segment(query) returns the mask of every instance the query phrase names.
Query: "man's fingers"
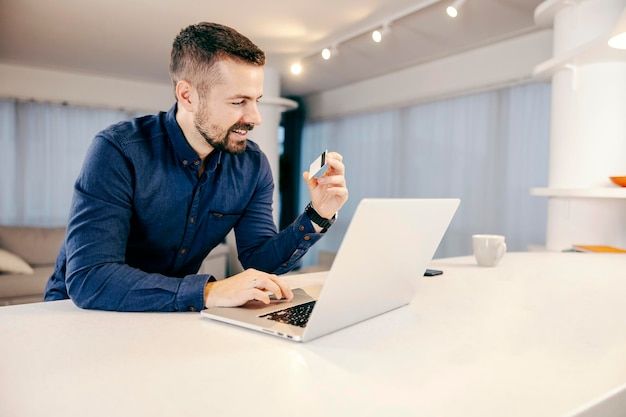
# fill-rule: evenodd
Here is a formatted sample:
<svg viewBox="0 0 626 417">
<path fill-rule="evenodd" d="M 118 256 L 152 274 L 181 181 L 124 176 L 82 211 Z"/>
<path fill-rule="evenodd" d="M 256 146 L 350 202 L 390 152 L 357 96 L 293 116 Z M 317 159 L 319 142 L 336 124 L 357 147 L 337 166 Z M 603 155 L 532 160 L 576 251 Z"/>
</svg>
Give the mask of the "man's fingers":
<svg viewBox="0 0 626 417">
<path fill-rule="evenodd" d="M 277 281 L 276 279 L 277 284 L 281 287 L 282 296 L 288 300 L 292 300 L 294 296 L 290 286 L 283 280 L 277 277 Z"/>
<path fill-rule="evenodd" d="M 332 169 L 337 172 L 332 172 L 331 175 L 344 175 L 345 171 L 345 165 L 339 160 L 330 160 L 326 163 L 328 163 Z"/>
<path fill-rule="evenodd" d="M 287 284 L 281 279 L 276 276 L 269 276 L 256 279 L 256 288 L 265 292 L 271 292 L 276 299 L 280 299 L 284 298 L 289 299 L 293 298 L 293 294 L 288 284 Z"/>
<path fill-rule="evenodd" d="M 336 152 L 327 152 L 327 158 L 331 159 L 335 159 L 339 161 L 343 161 L 343 156 L 340 154 Z"/>
<path fill-rule="evenodd" d="M 264 303 L 265 304 L 269 304 L 271 301 L 268 292 L 258 289 L 251 289 L 250 291 L 249 300 L 256 300 Z"/>
<path fill-rule="evenodd" d="M 269 274 L 252 269 L 249 269 L 227 279 L 218 281 L 212 284 L 204 304 L 208 307 L 233 307 L 240 306 L 251 300 L 257 300 L 266 304 L 270 304 L 270 295 L 273 294 L 276 299 L 281 299 L 285 298 L 289 300 L 293 298 L 293 294 L 288 284 L 275 275 Z"/>
</svg>

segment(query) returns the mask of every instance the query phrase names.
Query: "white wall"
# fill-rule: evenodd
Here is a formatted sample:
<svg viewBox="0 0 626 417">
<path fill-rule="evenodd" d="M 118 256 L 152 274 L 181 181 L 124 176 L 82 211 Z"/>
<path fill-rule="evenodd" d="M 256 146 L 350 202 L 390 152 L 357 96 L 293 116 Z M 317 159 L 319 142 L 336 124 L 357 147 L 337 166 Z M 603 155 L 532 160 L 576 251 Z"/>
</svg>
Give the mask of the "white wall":
<svg viewBox="0 0 626 417">
<path fill-rule="evenodd" d="M 165 84 L 101 77 L 77 73 L 59 71 L 0 63 L 0 97 L 13 98 L 28 100 L 32 99 L 49 102 L 66 102 L 70 104 L 151 112 L 164 111 L 168 110 L 174 102 L 173 88 L 170 83 Z"/>
<path fill-rule="evenodd" d="M 552 57 L 552 30 L 543 30 L 463 53 L 368 80 L 307 97 L 305 101 L 308 118 L 314 120 L 330 119 L 347 115 L 408 105 L 511 85 L 530 80 L 535 66 Z"/>
</svg>

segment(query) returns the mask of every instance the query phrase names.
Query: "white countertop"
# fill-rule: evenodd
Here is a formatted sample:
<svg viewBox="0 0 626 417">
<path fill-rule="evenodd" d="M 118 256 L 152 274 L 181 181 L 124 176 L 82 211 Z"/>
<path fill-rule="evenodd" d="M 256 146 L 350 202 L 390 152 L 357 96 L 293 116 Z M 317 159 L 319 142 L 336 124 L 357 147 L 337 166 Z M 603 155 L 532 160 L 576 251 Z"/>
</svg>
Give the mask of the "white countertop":
<svg viewBox="0 0 626 417">
<path fill-rule="evenodd" d="M 251 414 L 281 416 L 533 416 L 562 416 L 626 382 L 626 256 L 571 253 L 508 253 L 497 268 L 478 267 L 470 256 L 433 261 L 430 267 L 445 270 L 441 276 L 419 278 L 419 292 L 410 305 L 305 344 L 297 343 L 201 318 L 199 313 L 124 313 L 80 310 L 69 301 L 0 307 L 0 416 L 241 416 Z M 321 274 L 289 276 L 293 283 L 321 280 Z"/>
</svg>

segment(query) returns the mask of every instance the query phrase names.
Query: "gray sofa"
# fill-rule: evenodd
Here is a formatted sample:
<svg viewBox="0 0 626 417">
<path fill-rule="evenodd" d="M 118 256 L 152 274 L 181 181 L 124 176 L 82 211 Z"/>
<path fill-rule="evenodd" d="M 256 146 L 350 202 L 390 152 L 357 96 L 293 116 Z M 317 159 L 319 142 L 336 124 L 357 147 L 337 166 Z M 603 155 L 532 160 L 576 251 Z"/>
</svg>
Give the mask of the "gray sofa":
<svg viewBox="0 0 626 417">
<path fill-rule="evenodd" d="M 57 254 L 65 236 L 65 227 L 48 228 L 44 227 L 12 226 L 0 226 L 0 306 L 38 302 L 42 301 L 46 283 L 53 271 Z M 207 257 L 202 264 L 199 273 L 209 273 L 220 279 L 227 277 L 228 249 L 227 245 L 223 244 L 215 248 Z"/>
<path fill-rule="evenodd" d="M 65 236 L 65 227 L 60 227 L 0 226 L 0 306 L 44 301 L 43 296 L 47 280 L 53 271 L 56 258 L 59 249 Z"/>
<path fill-rule="evenodd" d="M 0 226 L 0 306 L 38 302 L 42 301 L 46 283 L 53 271 L 57 254 L 65 236 L 65 227 Z M 237 272 L 228 271 L 229 248 L 225 243 L 217 247 L 209 254 L 200 267 L 199 273 L 209 273 L 220 279 Z M 319 265 L 304 268 L 292 273 L 316 272 L 330 269 L 335 253 L 320 251 L 319 256 Z"/>
</svg>

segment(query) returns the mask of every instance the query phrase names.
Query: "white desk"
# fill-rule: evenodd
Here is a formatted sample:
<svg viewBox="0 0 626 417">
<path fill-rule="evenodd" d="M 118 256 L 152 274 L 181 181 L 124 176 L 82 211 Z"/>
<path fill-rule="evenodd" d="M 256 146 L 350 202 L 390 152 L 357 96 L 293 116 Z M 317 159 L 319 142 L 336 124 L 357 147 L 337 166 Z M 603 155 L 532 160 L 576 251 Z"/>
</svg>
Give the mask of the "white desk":
<svg viewBox="0 0 626 417">
<path fill-rule="evenodd" d="M 626 382 L 626 255 L 555 253 L 508 253 L 497 268 L 478 268 L 470 257 L 435 260 L 430 266 L 444 270 L 443 276 L 419 278 L 419 292 L 411 305 L 303 345 L 204 319 L 197 313 L 121 313 L 80 310 L 69 301 L 0 307 L 0 416 L 66 416 L 243 416 L 247 415 L 298 416 L 427 416 L 559 417 Z M 293 281 L 307 279 L 302 276 L 292 276 Z"/>
</svg>

